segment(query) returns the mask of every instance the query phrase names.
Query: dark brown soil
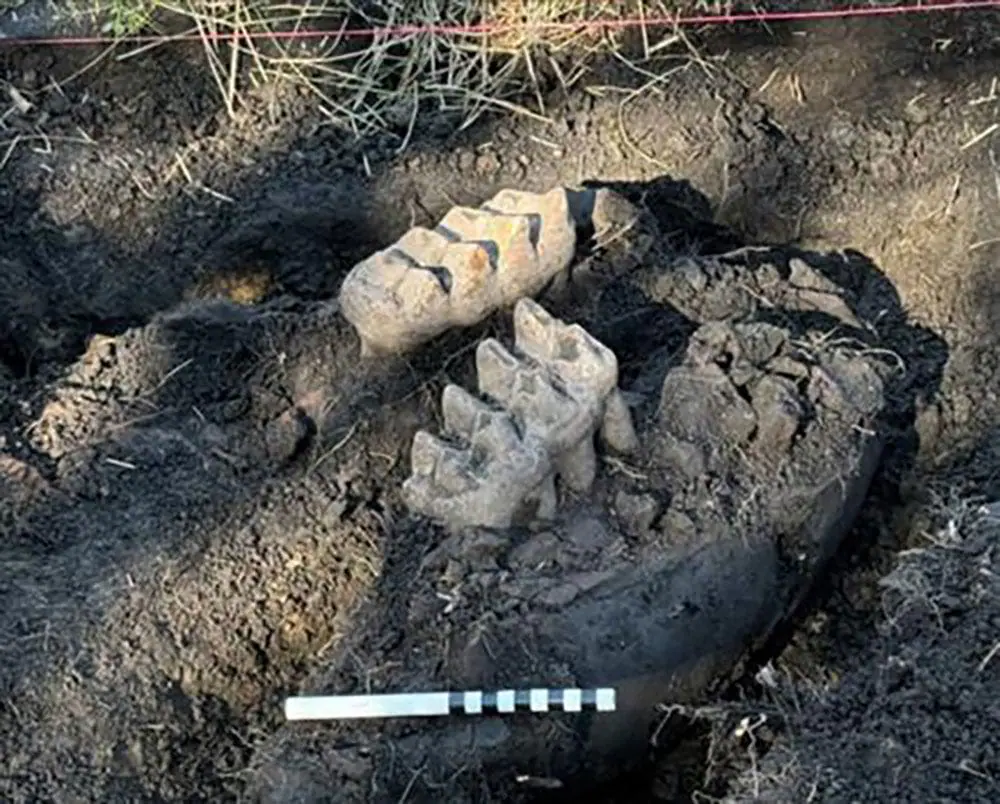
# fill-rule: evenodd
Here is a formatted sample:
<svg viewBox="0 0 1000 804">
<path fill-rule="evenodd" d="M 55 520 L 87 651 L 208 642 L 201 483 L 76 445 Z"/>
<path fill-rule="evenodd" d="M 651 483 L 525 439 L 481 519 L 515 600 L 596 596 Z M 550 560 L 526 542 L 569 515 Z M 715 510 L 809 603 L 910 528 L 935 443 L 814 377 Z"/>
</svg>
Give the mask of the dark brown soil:
<svg viewBox="0 0 1000 804">
<path fill-rule="evenodd" d="M 997 654 L 1000 599 L 997 569 L 997 505 L 979 508 L 953 501 L 950 510 L 943 510 L 921 545 L 902 555 L 893 570 L 880 582 L 883 610 L 877 637 L 866 647 L 818 675 L 815 661 L 805 662 L 793 650 L 780 666 L 795 674 L 774 673 L 767 698 L 771 719 L 760 719 L 756 746 L 730 739 L 726 747 L 746 765 L 750 753 L 756 752 L 756 765 L 741 776 L 727 801 L 912 801 L 993 802 L 1000 793 L 997 771 L 1000 743 L 997 733 Z"/>
<path fill-rule="evenodd" d="M 983 447 L 997 416 L 996 171 L 992 137 L 962 148 L 996 120 L 997 22 L 993 14 L 908 21 L 829 23 L 712 36 L 702 52 L 729 57 L 687 69 L 633 97 L 609 89 L 648 81 L 617 62 L 597 66 L 568 97 L 554 91 L 547 104 L 551 124 L 517 116 L 494 119 L 456 136 L 437 120 L 397 156 L 403 132 L 357 143 L 325 124 L 304 94 L 255 91 L 255 112 L 227 118 L 196 46 L 159 49 L 123 63 L 108 62 L 52 90 L 97 54 L 39 48 L 0 51 L 0 74 L 36 105 L 3 117 L 0 183 L 0 701 L 0 796 L 5 800 L 231 800 L 257 789 L 281 735 L 281 698 L 311 680 L 346 678 L 342 652 L 357 643 L 365 682 L 376 686 L 428 672 L 380 666 L 422 640 L 429 619 L 404 630 L 409 607 L 428 597 L 433 564 L 421 564 L 442 535 L 404 518 L 395 498 L 415 428 L 433 428 L 441 386 L 467 382 L 471 344 L 485 332 L 505 333 L 503 316 L 474 332 L 453 333 L 405 363 L 360 369 L 353 334 L 325 304 L 354 260 L 457 203 L 477 203 L 504 186 L 538 190 L 590 180 L 613 184 L 650 209 L 672 254 L 719 255 L 746 244 L 781 246 L 777 257 L 700 262 L 717 294 L 684 298 L 663 263 L 587 304 L 565 308 L 619 353 L 625 386 L 656 393 L 702 319 L 734 316 L 733 283 L 759 290 L 749 272 L 800 253 L 816 263 L 860 321 L 859 341 L 905 370 L 888 383 L 883 462 L 849 541 L 777 667 L 809 665 L 844 678 L 838 694 L 806 703 L 759 743 L 774 746 L 759 787 L 742 787 L 740 758 L 721 770 L 706 752 L 716 720 L 673 716 L 646 775 L 652 800 L 680 800 L 699 790 L 784 800 L 805 800 L 814 780 L 821 800 L 991 801 L 1000 770 L 989 734 L 998 661 L 977 666 L 996 641 L 996 614 L 975 587 L 988 581 L 988 545 L 976 535 L 919 565 L 933 587 L 949 593 L 929 620 L 917 606 L 879 640 L 881 578 L 916 540 L 933 489 L 962 476 L 963 491 L 996 494 L 996 454 Z M 778 706 L 745 684 L 689 703 L 721 706 L 726 724 Z M 603 498 L 630 501 L 667 491 L 659 481 L 639 488 L 627 476 L 610 478 Z M 375 600 L 386 619 L 362 631 L 354 611 Z M 758 656 L 770 660 L 791 636 L 783 630 Z M 795 334 L 820 331 L 829 320 L 802 319 Z M 793 758 L 802 774 L 772 780 Z M 930 721 L 942 699 L 947 730 Z M 617 787 L 604 800 L 640 800 Z M 949 618 L 944 632 L 929 627 L 942 610 Z M 928 760 L 937 755 L 950 769 L 935 775 Z M 577 572 L 609 569 L 593 558 Z"/>
</svg>

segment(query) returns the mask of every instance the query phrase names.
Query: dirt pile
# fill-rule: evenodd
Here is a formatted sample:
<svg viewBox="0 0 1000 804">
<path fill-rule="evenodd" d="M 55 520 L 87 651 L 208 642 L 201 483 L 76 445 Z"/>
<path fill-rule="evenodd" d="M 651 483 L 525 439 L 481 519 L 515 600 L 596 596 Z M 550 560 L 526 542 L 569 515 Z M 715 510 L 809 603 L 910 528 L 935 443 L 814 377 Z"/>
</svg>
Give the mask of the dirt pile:
<svg viewBox="0 0 1000 804">
<path fill-rule="evenodd" d="M 267 691 L 289 682 L 336 633 L 338 620 L 378 571 L 380 528 L 366 503 L 376 495 L 369 483 L 379 475 L 365 463 L 328 462 L 318 471 L 326 449 L 347 434 L 344 421 L 392 441 L 394 424 L 356 413 L 372 400 L 352 390 L 361 382 L 372 394 L 393 384 L 363 378 L 352 361 L 357 342 L 347 324 L 320 305 L 245 310 L 231 304 L 205 303 L 179 308 L 117 338 L 97 337 L 60 383 L 31 434 L 36 448 L 52 462 L 51 479 L 27 501 L 21 501 L 5 535 L 1 593 L 6 614 L 0 633 L 5 699 L 11 702 L 0 724 L 7 765 L 3 796 L 8 800 L 78 795 L 86 800 L 184 796 L 197 787 L 217 796 L 245 760 L 246 738 L 233 728 L 266 707 Z M 4 481 L 16 482 L 25 472 L 6 456 Z M 308 454 L 308 461 L 290 476 L 282 468 Z M 106 747 L 91 755 L 79 748 L 90 744 Z"/>
</svg>

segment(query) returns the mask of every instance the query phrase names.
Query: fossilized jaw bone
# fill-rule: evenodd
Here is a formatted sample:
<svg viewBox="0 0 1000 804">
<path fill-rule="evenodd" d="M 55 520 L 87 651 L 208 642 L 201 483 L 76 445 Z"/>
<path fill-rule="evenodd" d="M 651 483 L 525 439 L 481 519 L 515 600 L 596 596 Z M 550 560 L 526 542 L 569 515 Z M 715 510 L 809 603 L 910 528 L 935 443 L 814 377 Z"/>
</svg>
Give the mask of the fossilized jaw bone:
<svg viewBox="0 0 1000 804">
<path fill-rule="evenodd" d="M 553 278 L 568 268 L 576 249 L 576 228 L 566 190 L 559 188 L 542 195 L 511 190 L 503 191 L 477 209 L 454 207 L 433 231 L 415 226 L 394 244 L 356 265 L 345 279 L 339 295 L 342 313 L 359 333 L 364 355 L 404 353 L 455 326 L 470 326 L 486 318 L 492 311 L 514 303 L 518 298 L 538 294 Z"/>
<path fill-rule="evenodd" d="M 618 370 L 616 356 L 580 327 L 559 321 L 530 299 L 520 299 L 514 311 L 516 355 L 492 338 L 482 342 L 476 352 L 479 392 L 497 402 L 497 409 L 455 386 L 446 387 L 442 400 L 446 433 L 459 440 L 458 447 L 420 431 L 414 439 L 411 477 L 404 485 L 405 500 L 412 509 L 457 528 L 472 526 L 509 527 L 520 513 L 533 511 L 541 519 L 554 515 L 556 502 L 554 478 L 558 475 L 565 485 L 580 492 L 589 491 L 597 474 L 594 432 L 601 430 L 606 442 L 623 452 L 638 447 L 630 413 L 617 388 Z"/>
</svg>

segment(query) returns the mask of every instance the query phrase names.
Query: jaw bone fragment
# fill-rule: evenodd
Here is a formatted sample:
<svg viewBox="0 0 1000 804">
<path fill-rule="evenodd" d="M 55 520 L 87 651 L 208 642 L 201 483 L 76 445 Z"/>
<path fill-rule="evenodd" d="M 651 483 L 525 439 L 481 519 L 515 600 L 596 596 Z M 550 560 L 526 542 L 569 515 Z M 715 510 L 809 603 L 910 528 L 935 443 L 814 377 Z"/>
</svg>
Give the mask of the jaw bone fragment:
<svg viewBox="0 0 1000 804">
<path fill-rule="evenodd" d="M 533 511 L 538 518 L 549 518 L 555 514 L 556 499 L 554 479 L 557 474 L 568 487 L 584 493 L 592 486 L 598 470 L 593 436 L 600 428 L 607 443 L 622 451 L 632 451 L 637 445 L 630 413 L 617 387 L 618 371 L 616 356 L 580 327 L 557 320 L 531 299 L 520 299 L 514 311 L 516 355 L 492 338 L 480 343 L 476 355 L 479 392 L 495 401 L 503 410 L 498 410 L 454 385 L 446 387 L 442 400 L 446 434 L 459 443 L 456 447 L 421 430 L 414 438 L 412 452 L 412 475 L 404 485 L 404 496 L 410 508 L 459 529 L 472 526 L 509 527 L 521 513 Z"/>
<path fill-rule="evenodd" d="M 434 230 L 418 227 L 411 229 L 394 244 L 356 265 L 344 280 L 339 297 L 342 313 L 359 333 L 364 355 L 404 353 L 456 326 L 470 326 L 486 318 L 493 311 L 540 292 L 551 280 L 569 267 L 576 249 L 576 224 L 572 216 L 567 190 L 559 188 L 542 195 L 510 190 L 503 191 L 478 209 L 455 207 Z"/>
</svg>

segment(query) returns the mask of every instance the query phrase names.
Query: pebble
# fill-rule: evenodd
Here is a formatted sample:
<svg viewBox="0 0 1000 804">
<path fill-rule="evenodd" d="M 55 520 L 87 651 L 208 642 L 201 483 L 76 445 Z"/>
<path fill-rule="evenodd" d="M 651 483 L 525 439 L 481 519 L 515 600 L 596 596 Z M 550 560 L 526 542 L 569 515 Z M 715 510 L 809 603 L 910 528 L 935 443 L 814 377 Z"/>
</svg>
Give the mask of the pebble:
<svg viewBox="0 0 1000 804">
<path fill-rule="evenodd" d="M 501 166 L 499 158 L 494 153 L 486 153 L 477 157 L 475 165 L 476 170 L 479 174 L 484 175 L 492 174 L 498 172 Z"/>
</svg>

